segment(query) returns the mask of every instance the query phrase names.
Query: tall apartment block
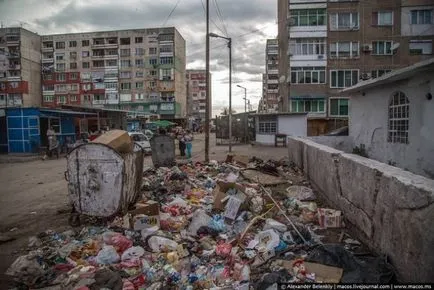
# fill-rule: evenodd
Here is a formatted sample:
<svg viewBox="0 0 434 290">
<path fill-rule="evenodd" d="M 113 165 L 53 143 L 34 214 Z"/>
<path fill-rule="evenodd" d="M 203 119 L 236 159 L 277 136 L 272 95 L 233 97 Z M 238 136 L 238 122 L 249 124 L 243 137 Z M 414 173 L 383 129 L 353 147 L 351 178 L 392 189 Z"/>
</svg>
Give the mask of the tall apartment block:
<svg viewBox="0 0 434 290">
<path fill-rule="evenodd" d="M 186 56 L 185 41 L 179 32 L 173 28 L 158 28 L 82 33 L 51 35 L 42 36 L 41 52 L 42 50 L 43 105 L 49 107 L 56 107 L 65 104 L 88 106 L 98 106 L 132 111 L 139 116 L 159 115 L 166 120 L 186 116 L 186 89 L 185 85 L 186 69 Z"/>
<path fill-rule="evenodd" d="M 207 95 L 206 84 L 206 70 L 187 70 L 186 76 L 187 84 L 186 82 L 187 92 L 187 115 L 201 121 L 205 121 L 206 113 L 206 99 Z M 210 109 L 212 102 L 211 95 L 209 99 Z M 211 119 L 211 109 L 209 110 L 210 116 Z M 210 76 L 210 84 L 211 82 L 211 74 Z"/>
<path fill-rule="evenodd" d="M 265 69 L 265 73 L 263 76 L 263 96 L 260 111 L 265 112 L 277 112 L 279 104 L 278 103 L 278 85 L 279 81 L 278 66 L 279 65 L 278 58 L 278 39 L 267 39 L 266 46 L 265 58 L 266 64 Z"/>
<path fill-rule="evenodd" d="M 41 105 L 41 65 L 40 42 L 40 36 L 25 29 L 17 27 L 18 28 L 0 28 L 0 107 L 35 107 Z"/>
<path fill-rule="evenodd" d="M 279 18 L 279 30 L 279 44 L 286 41 L 288 61 L 280 64 L 279 76 L 287 76 L 287 82 L 279 83 L 279 94 L 284 100 L 281 105 L 285 111 L 300 112 L 308 112 L 308 135 L 323 134 L 345 124 L 348 118 L 349 100 L 340 96 L 340 90 L 354 85 L 360 81 L 378 77 L 392 70 L 432 57 L 432 49 L 434 38 L 434 4 L 429 0 L 339 1 L 311 0 L 278 0 Z M 283 93 L 289 88 L 288 95 Z M 283 8 L 286 13 L 281 13 Z"/>
</svg>

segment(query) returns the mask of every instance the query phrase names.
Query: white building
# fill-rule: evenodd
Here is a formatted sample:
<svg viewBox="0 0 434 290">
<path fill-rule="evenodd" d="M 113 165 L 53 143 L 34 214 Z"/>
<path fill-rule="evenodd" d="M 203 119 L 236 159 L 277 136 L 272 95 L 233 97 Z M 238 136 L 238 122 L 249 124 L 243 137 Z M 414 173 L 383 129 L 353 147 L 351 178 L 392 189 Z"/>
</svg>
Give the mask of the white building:
<svg viewBox="0 0 434 290">
<path fill-rule="evenodd" d="M 378 78 L 362 82 L 342 92 L 351 98 L 350 109 L 349 133 L 355 146 L 363 144 L 369 157 L 434 179 L 434 58 L 397 70 Z"/>
</svg>

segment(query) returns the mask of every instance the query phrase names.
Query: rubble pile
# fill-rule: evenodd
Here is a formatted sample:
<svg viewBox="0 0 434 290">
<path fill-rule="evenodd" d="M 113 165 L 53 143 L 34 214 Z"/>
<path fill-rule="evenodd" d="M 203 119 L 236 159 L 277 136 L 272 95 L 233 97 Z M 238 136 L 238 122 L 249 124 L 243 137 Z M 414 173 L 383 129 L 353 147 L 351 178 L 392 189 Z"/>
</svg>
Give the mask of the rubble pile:
<svg viewBox="0 0 434 290">
<path fill-rule="evenodd" d="M 148 169 L 143 173 L 142 196 L 135 206 L 126 213 L 101 226 L 87 226 L 77 230 L 58 233 L 47 231 L 31 239 L 28 254 L 20 257 L 12 264 L 7 273 L 32 289 L 46 287 L 50 289 L 211 289 L 265 289 L 279 282 L 371 282 L 385 283 L 393 280 L 393 272 L 384 259 L 361 255 L 364 246 L 344 232 L 344 218 L 341 212 L 320 206 L 313 191 L 302 182 L 293 164 L 286 161 L 263 161 L 256 158 L 241 162 L 234 156 L 226 163 L 212 161 L 208 164 L 191 163 L 168 168 Z M 266 177 L 279 178 L 272 186 L 265 186 Z"/>
</svg>

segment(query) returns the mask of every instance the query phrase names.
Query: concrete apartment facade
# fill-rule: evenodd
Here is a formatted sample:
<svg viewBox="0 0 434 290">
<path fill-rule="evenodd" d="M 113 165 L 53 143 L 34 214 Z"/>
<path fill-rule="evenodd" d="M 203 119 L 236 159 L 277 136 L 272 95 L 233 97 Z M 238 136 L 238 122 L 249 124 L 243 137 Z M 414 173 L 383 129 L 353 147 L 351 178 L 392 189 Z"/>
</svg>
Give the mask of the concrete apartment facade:
<svg viewBox="0 0 434 290">
<path fill-rule="evenodd" d="M 201 122 L 205 122 L 206 112 L 206 100 L 207 96 L 206 83 L 206 70 L 187 70 L 186 77 L 187 103 L 187 115 L 197 121 Z M 208 117 L 212 118 L 211 106 L 212 102 L 212 96 L 210 96 L 209 99 L 210 108 L 209 112 L 210 116 Z M 211 73 L 210 75 L 210 84 L 211 82 Z"/>
<path fill-rule="evenodd" d="M 434 5 L 429 0 L 387 0 L 378 2 L 372 1 L 279 0 L 279 24 L 286 23 L 286 25 L 279 25 L 279 43 L 287 41 L 288 45 L 288 61 L 279 65 L 279 76 L 287 75 L 286 82 L 279 83 L 279 96 L 288 101 L 279 103 L 284 111 L 308 112 L 308 135 L 321 135 L 348 123 L 349 99 L 341 96 L 340 91 L 356 84 L 360 81 L 378 77 L 391 71 L 431 57 L 434 38 Z M 286 13 L 281 13 L 280 9 L 285 9 Z M 289 93 L 285 92 L 289 85 Z"/>
<path fill-rule="evenodd" d="M 186 89 L 185 85 L 186 69 L 186 56 L 185 41 L 175 27 L 165 28 L 137 29 L 113 31 L 49 35 L 41 36 L 42 69 L 43 85 L 42 90 L 43 100 L 42 105 L 48 107 L 58 107 L 65 104 L 92 107 L 105 107 L 132 111 L 134 116 L 148 117 L 156 114 L 165 119 L 181 118 L 186 116 Z"/>
<path fill-rule="evenodd" d="M 266 45 L 265 58 L 266 64 L 265 69 L 265 73 L 263 76 L 263 99 L 261 103 L 261 111 L 270 113 L 274 112 L 278 112 L 279 103 L 278 98 L 278 87 L 279 79 L 278 70 L 279 62 L 278 39 L 267 39 Z"/>
<path fill-rule="evenodd" d="M 18 28 L 0 28 L 0 108 L 25 107 L 35 107 L 41 105 L 41 64 L 40 41 L 40 36 L 25 29 L 17 27 Z"/>
</svg>

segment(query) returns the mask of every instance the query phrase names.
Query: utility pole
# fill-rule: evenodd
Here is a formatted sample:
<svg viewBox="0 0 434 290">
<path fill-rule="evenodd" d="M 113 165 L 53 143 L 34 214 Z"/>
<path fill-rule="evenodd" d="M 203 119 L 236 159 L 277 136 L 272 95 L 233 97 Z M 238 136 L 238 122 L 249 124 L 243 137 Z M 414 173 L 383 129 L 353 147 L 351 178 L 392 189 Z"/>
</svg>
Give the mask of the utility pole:
<svg viewBox="0 0 434 290">
<path fill-rule="evenodd" d="M 205 120 L 205 162 L 209 162 L 209 141 L 210 143 L 209 136 L 210 132 L 209 128 L 210 118 L 209 120 L 210 114 L 210 60 L 210 56 L 209 23 L 209 0 L 206 0 L 206 97 Z"/>
<path fill-rule="evenodd" d="M 278 60 L 279 64 L 279 95 L 281 99 L 279 103 L 279 110 L 284 112 L 289 111 L 289 95 L 288 74 L 289 66 L 288 49 L 289 35 L 288 22 L 287 20 L 290 16 L 288 0 L 278 0 L 278 36 L 279 58 Z"/>
<path fill-rule="evenodd" d="M 232 42 L 231 38 L 228 39 L 229 57 L 229 152 L 232 152 L 232 47 Z"/>
<path fill-rule="evenodd" d="M 237 85 L 237 87 L 242 88 L 244 91 L 244 95 L 245 95 L 243 99 L 244 99 L 245 103 L 245 118 L 244 131 L 244 136 L 246 144 L 247 142 L 247 129 L 248 125 L 247 112 L 247 88 L 244 87 L 240 85 Z"/>
</svg>

